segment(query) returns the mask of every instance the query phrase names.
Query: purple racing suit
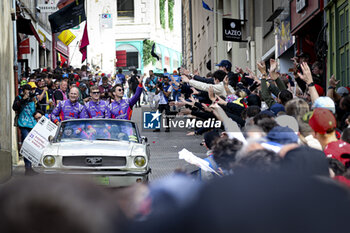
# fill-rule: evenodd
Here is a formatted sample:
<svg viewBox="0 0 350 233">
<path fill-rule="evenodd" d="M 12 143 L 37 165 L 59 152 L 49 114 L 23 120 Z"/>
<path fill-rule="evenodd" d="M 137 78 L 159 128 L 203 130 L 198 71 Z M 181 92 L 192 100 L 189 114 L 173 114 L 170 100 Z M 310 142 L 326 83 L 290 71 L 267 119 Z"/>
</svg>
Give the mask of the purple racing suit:
<svg viewBox="0 0 350 233">
<path fill-rule="evenodd" d="M 107 114 L 108 103 L 106 101 L 100 100 L 96 102 L 95 102 L 91 100 L 87 103 L 85 105 L 89 118 L 107 118 L 106 114 Z"/>
<path fill-rule="evenodd" d="M 130 120 L 132 115 L 132 109 L 134 105 L 139 99 L 141 95 L 142 91 L 142 84 L 141 84 L 137 87 L 136 92 L 132 98 L 128 99 L 123 99 L 119 101 L 115 101 L 108 105 L 107 111 L 106 118 L 121 119 L 125 119 Z"/>
<path fill-rule="evenodd" d="M 56 107 L 52 112 L 51 116 L 51 120 L 55 123 L 59 121 L 61 121 L 69 119 L 88 118 L 89 118 L 86 109 L 86 107 L 78 102 L 73 103 L 68 99 L 69 100 L 60 101 L 58 105 Z"/>
</svg>

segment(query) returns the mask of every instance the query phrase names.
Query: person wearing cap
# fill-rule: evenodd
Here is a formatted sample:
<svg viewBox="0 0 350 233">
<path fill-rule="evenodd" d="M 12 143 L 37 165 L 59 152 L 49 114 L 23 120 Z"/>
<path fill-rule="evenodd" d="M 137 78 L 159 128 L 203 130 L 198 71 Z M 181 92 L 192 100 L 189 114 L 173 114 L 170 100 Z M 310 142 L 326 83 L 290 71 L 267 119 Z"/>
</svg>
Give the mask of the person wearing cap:
<svg viewBox="0 0 350 233">
<path fill-rule="evenodd" d="M 313 104 L 312 107 L 312 109 L 320 108 L 324 108 L 329 110 L 334 114 L 336 113 L 335 104 L 333 100 L 329 97 L 325 96 L 320 96 L 322 97 L 317 98 Z"/>
<path fill-rule="evenodd" d="M 328 144 L 335 142 L 339 141 L 338 140 L 335 133 L 337 124 L 336 125 L 336 120 L 333 114 L 330 110 L 323 108 L 316 108 L 312 113 L 311 117 L 310 117 L 308 122 L 310 126 L 313 131 L 313 135 L 320 143 L 323 149 L 325 149 Z"/>
<path fill-rule="evenodd" d="M 177 70 L 174 70 L 172 75 L 171 76 L 170 84 L 172 85 L 172 92 L 173 100 L 176 102 L 178 102 L 181 95 L 181 90 L 180 86 L 181 78 L 178 74 L 177 76 Z"/>
<path fill-rule="evenodd" d="M 16 112 L 16 116 L 15 120 L 18 120 L 14 123 L 19 127 L 21 134 L 21 141 L 22 143 L 36 123 L 35 119 L 33 115 L 36 110 L 35 83 L 30 83 L 33 85 L 27 84 L 22 87 L 22 94 L 18 95 L 15 99 L 12 108 Z M 32 173 L 31 162 L 24 157 L 25 167 L 25 171 L 26 175 L 30 175 Z"/>
<path fill-rule="evenodd" d="M 218 69 L 223 71 L 227 74 L 229 81 L 229 85 L 234 88 L 236 87 L 238 82 L 239 82 L 239 76 L 231 71 L 232 67 L 232 65 L 230 61 L 226 60 L 222 60 L 221 62 L 216 65 L 217 66 L 220 68 Z"/>
<path fill-rule="evenodd" d="M 350 144 L 342 140 L 338 140 L 335 133 L 336 131 L 336 120 L 333 114 L 329 110 L 322 108 L 316 108 L 313 112 L 311 117 L 309 120 L 309 124 L 314 132 L 314 136 L 321 144 L 324 152 L 327 157 L 339 160 L 343 164 L 349 163 L 349 157 L 348 155 L 350 151 Z"/>
<path fill-rule="evenodd" d="M 349 90 L 347 88 L 343 87 L 339 87 L 336 91 L 336 93 L 342 97 L 348 95 L 349 94 Z"/>
</svg>

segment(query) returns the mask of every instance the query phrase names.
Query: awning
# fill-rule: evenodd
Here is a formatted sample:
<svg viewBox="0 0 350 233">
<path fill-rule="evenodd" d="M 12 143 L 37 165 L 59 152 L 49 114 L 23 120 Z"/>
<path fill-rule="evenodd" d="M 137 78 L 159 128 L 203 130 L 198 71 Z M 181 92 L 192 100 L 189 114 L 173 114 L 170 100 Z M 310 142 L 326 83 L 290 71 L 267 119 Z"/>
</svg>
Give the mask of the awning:
<svg viewBox="0 0 350 233">
<path fill-rule="evenodd" d="M 36 38 L 40 45 L 41 43 L 40 38 L 32 23 L 30 19 L 26 19 L 22 17 L 18 17 L 16 21 L 17 25 L 17 31 L 18 33 L 22 33 L 28 35 L 32 35 Z"/>
</svg>

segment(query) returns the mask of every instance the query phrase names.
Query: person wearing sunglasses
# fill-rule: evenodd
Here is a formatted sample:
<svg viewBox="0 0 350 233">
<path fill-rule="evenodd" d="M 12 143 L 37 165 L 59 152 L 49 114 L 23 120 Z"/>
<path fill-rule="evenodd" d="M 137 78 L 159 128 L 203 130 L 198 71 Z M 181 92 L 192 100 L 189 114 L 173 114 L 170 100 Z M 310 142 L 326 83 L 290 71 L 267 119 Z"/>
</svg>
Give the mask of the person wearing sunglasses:
<svg viewBox="0 0 350 233">
<path fill-rule="evenodd" d="M 85 104 L 87 111 L 88 114 L 90 118 L 105 118 L 107 110 L 108 104 L 106 101 L 100 99 L 101 95 L 100 91 L 98 86 L 93 86 L 90 88 L 90 92 L 91 100 Z"/>
<path fill-rule="evenodd" d="M 121 84 L 117 84 L 112 88 L 112 92 L 114 97 L 114 102 L 110 103 L 107 109 L 107 113 L 106 118 L 121 119 L 125 119 L 130 120 L 131 118 L 133 105 L 134 106 L 140 98 L 143 89 L 142 80 L 139 76 L 138 78 L 139 84 L 136 90 L 134 96 L 129 99 L 123 99 L 124 94 L 124 90 L 122 85 Z"/>
</svg>

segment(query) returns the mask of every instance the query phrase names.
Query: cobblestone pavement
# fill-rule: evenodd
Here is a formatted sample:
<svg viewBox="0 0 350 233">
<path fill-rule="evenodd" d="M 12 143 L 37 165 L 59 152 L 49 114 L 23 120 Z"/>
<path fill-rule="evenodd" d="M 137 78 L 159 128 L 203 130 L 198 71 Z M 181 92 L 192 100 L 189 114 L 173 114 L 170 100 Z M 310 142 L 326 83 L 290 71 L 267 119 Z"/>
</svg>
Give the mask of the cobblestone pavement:
<svg viewBox="0 0 350 233">
<path fill-rule="evenodd" d="M 195 167 L 188 165 L 188 163 L 178 158 L 178 152 L 184 148 L 185 148 L 192 152 L 196 155 L 200 157 L 204 157 L 206 152 L 204 147 L 200 146 L 203 136 L 186 136 L 186 133 L 190 131 L 187 128 L 181 131 L 177 130 L 177 131 L 166 132 L 162 131 L 157 133 L 156 132 L 142 131 L 142 108 L 134 108 L 132 120 L 138 123 L 139 128 L 142 136 L 146 136 L 150 145 L 151 156 L 150 165 L 152 169 L 152 173 L 150 176 L 150 181 L 160 178 L 172 173 L 175 169 L 180 168 L 184 168 L 187 170 L 195 170 Z M 144 110 L 149 108 L 142 107 Z"/>
</svg>

